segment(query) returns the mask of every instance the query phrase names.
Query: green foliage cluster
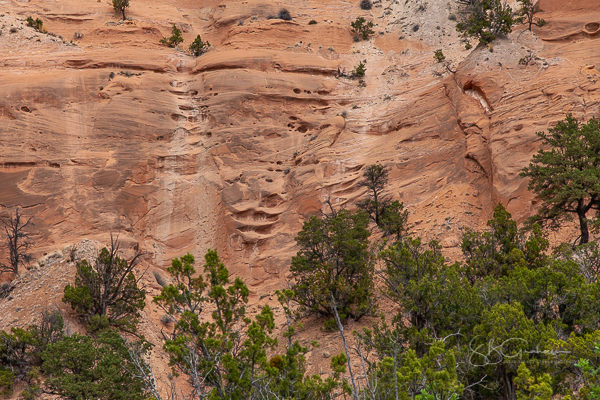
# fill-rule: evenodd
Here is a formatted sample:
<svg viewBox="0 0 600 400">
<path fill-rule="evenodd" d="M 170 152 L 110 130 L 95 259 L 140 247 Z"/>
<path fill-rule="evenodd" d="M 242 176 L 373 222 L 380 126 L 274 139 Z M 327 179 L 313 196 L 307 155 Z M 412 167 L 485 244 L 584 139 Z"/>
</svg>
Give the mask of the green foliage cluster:
<svg viewBox="0 0 600 400">
<path fill-rule="evenodd" d="M 130 373 L 133 368 L 125 343 L 119 333 L 113 329 L 98 333 L 97 337 L 77 334 L 69 336 L 47 347 L 42 356 L 43 361 L 42 370 L 48 377 L 44 383 L 44 392 L 59 395 L 63 399 L 73 400 L 88 399 L 120 399 L 143 400 L 147 399 L 143 389 L 143 382 Z"/>
<path fill-rule="evenodd" d="M 206 42 L 202 41 L 201 36 L 199 34 L 189 47 L 189 50 L 191 54 L 197 57 L 205 53 L 210 46 L 210 44 L 207 40 Z"/>
<path fill-rule="evenodd" d="M 528 30 L 531 31 L 533 25 L 540 27 L 544 26 L 548 23 L 543 19 L 535 16 L 535 14 L 544 12 L 539 5 L 539 1 L 533 0 L 517 0 L 518 3 L 520 3 L 521 7 L 517 12 L 515 22 L 523 23 L 528 25 Z"/>
<path fill-rule="evenodd" d="M 375 164 L 364 167 L 363 179 L 359 184 L 367 189 L 367 195 L 364 199 L 357 201 L 356 206 L 360 209 L 367 213 L 370 219 L 379 229 L 385 237 L 393 236 L 396 240 L 400 240 L 404 235 L 408 217 L 408 213 L 404 208 L 404 204 L 396 200 L 392 200 L 391 196 L 385 193 L 385 188 L 388 182 L 388 169 L 380 164 Z"/>
<path fill-rule="evenodd" d="M 576 216 L 580 226 L 580 244 L 589 243 L 589 225 L 596 227 L 600 226 L 600 121 L 593 118 L 583 124 L 569 113 L 564 121 L 560 121 L 546 132 L 537 132 L 536 135 L 541 139 L 543 147 L 533 157 L 529 166 L 523 169 L 521 176 L 530 178 L 529 187 L 543 203 L 536 214 L 529 222 L 543 225 L 553 229 Z M 595 211 L 595 217 L 586 215 L 591 211 Z"/>
<path fill-rule="evenodd" d="M 368 21 L 363 17 L 357 17 L 355 21 L 351 23 L 352 31 L 354 35 L 354 40 L 357 41 L 364 40 L 368 40 L 369 36 L 374 35 L 374 31 L 371 29 L 375 26 L 372 21 Z"/>
<path fill-rule="evenodd" d="M 133 271 L 140 256 L 139 252 L 130 262 L 118 256 L 119 246 L 113 239 L 110 248 L 102 248 L 93 266 L 86 259 L 77 263 L 75 282 L 73 286 L 67 284 L 64 290 L 63 302 L 68 303 L 92 332 L 99 331 L 111 326 L 130 332 L 135 332 L 140 316 L 140 312 L 145 306 L 145 290 L 139 287 L 139 280 L 135 276 Z"/>
<path fill-rule="evenodd" d="M 358 319 L 374 311 L 374 260 L 369 250 L 369 216 L 361 210 L 355 212 L 347 210 L 334 211 L 332 208 L 330 213 L 320 218 L 312 216 L 295 239 L 300 249 L 292 261 L 290 269 L 295 283 L 293 289 L 296 293 L 299 304 L 306 310 L 326 317 L 334 318 L 334 305 L 341 319 L 351 318 Z"/>
<path fill-rule="evenodd" d="M 126 21 L 125 9 L 130 7 L 130 0 L 112 0 L 113 10 L 114 8 L 115 13 L 122 13 L 123 22 L 125 19 Z"/>
<path fill-rule="evenodd" d="M 41 19 L 37 18 L 34 20 L 30 15 L 27 19 L 27 22 L 28 26 L 32 27 L 38 31 L 42 31 L 43 29 L 43 22 Z"/>
<path fill-rule="evenodd" d="M 39 385 L 37 377 L 42 361 L 43 352 L 51 345 L 61 340 L 63 336 L 63 319 L 58 310 L 50 311 L 46 310 L 41 313 L 39 325 L 32 325 L 25 329 L 12 327 L 9 332 L 0 331 L 0 395 L 7 396 L 11 395 L 15 381 L 24 382 L 29 392 L 35 393 L 39 391 Z"/>
<path fill-rule="evenodd" d="M 173 23 L 172 29 L 172 33 L 170 37 L 169 38 L 163 37 L 160 41 L 160 43 L 172 48 L 177 46 L 178 44 L 183 42 L 182 31 L 174 24 Z"/>
<path fill-rule="evenodd" d="M 240 278 L 230 281 L 229 270 L 221 263 L 216 251 L 210 249 L 205 257 L 204 274 L 197 275 L 194 267 L 195 259 L 189 254 L 173 261 L 171 267 L 167 269 L 173 280 L 172 284 L 164 287 L 160 295 L 154 298 L 154 302 L 164 309 L 175 320 L 173 332 L 164 345 L 175 373 L 184 373 L 195 394 L 201 398 L 220 399 L 281 398 L 309 399 L 327 398 L 330 392 L 340 386 L 339 377 L 344 371 L 345 356 L 332 357 L 333 376 L 324 380 L 317 376 L 305 377 L 305 355 L 308 349 L 293 339 L 295 331 L 290 303 L 295 294 L 288 290 L 277 293 L 288 322 L 288 328 L 285 334 L 289 341 L 284 354 L 275 354 L 268 358 L 268 352 L 274 353 L 278 340 L 273 336 L 274 322 L 273 312 L 269 306 L 264 306 L 259 314 L 251 319 L 246 313 L 245 305 L 248 300 L 249 290 Z M 208 319 L 202 314 L 207 313 Z"/>
<path fill-rule="evenodd" d="M 438 63 L 440 63 L 446 60 L 446 58 L 441 49 L 439 49 L 434 51 L 434 60 Z"/>
<path fill-rule="evenodd" d="M 366 72 L 366 68 L 363 62 L 359 62 L 359 64 L 353 69 L 352 73 L 352 77 L 364 78 Z"/>
<path fill-rule="evenodd" d="M 468 36 L 477 38 L 480 43 L 486 44 L 490 43 L 500 34 L 506 34 L 510 33 L 515 22 L 513 16 L 513 11 L 506 3 L 499 0 L 459 0 L 459 4 L 461 8 L 461 17 L 457 25 L 457 30 L 462 33 Z"/>
</svg>

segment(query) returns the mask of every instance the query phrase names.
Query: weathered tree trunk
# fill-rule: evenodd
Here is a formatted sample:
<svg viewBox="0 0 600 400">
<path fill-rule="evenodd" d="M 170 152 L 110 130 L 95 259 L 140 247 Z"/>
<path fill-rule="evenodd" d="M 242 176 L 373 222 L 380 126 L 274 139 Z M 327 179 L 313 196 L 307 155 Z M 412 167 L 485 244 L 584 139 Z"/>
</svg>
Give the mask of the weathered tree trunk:
<svg viewBox="0 0 600 400">
<path fill-rule="evenodd" d="M 585 205 L 581 199 L 578 203 L 577 210 L 580 226 L 581 237 L 580 244 L 585 244 L 589 242 L 589 234 L 588 223 L 586 218 L 586 214 Z"/>
<path fill-rule="evenodd" d="M 353 397 L 355 400 L 359 400 L 357 387 L 355 381 L 350 358 L 350 355 L 344 333 L 344 328 L 339 317 L 336 304 L 335 299 L 330 292 L 331 301 L 335 319 L 341 336 L 343 341 L 344 348 L 347 359 L 347 363 L 353 389 Z"/>
</svg>

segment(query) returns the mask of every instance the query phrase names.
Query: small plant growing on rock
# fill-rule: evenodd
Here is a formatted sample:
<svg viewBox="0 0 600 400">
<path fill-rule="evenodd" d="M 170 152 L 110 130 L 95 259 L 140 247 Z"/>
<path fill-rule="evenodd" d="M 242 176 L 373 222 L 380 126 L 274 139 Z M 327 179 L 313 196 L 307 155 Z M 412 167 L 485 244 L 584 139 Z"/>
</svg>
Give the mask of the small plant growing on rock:
<svg viewBox="0 0 600 400">
<path fill-rule="evenodd" d="M 74 34 L 74 38 L 78 40 L 82 39 L 84 35 L 84 34 L 79 32 L 75 32 Z"/>
<path fill-rule="evenodd" d="M 171 37 L 168 38 L 164 37 L 160 40 L 160 43 L 172 48 L 177 46 L 178 44 L 183 42 L 182 31 L 174 24 L 173 24 Z"/>
<path fill-rule="evenodd" d="M 534 54 L 532 52 L 528 52 L 530 53 L 526 56 L 520 59 L 519 58 L 518 64 L 520 65 L 524 65 L 526 66 L 533 62 L 536 58 Z"/>
<path fill-rule="evenodd" d="M 31 16 L 27 18 L 27 25 L 33 28 L 38 31 L 42 31 L 43 27 L 43 21 L 38 18 L 34 20 Z"/>
<path fill-rule="evenodd" d="M 113 8 L 116 13 L 122 13 L 123 21 L 126 20 L 125 11 L 126 8 L 130 7 L 130 1 L 128 0 L 113 0 L 112 2 Z"/>
<path fill-rule="evenodd" d="M 367 40 L 370 35 L 374 34 L 374 31 L 372 29 L 374 25 L 372 21 L 368 21 L 368 23 L 364 17 L 357 17 L 355 21 L 351 23 L 352 31 L 354 34 L 354 40 L 356 41 L 363 40 Z"/>
<path fill-rule="evenodd" d="M 366 68 L 363 62 L 361 62 L 353 69 L 352 74 L 352 76 L 355 77 L 360 78 L 364 77 L 366 72 Z"/>
<path fill-rule="evenodd" d="M 444 62 L 446 58 L 441 49 L 439 49 L 434 51 L 434 60 L 438 63 Z"/>
<path fill-rule="evenodd" d="M 545 20 L 535 16 L 535 14 L 543 12 L 539 5 L 539 1 L 531 0 L 517 0 L 517 2 L 521 4 L 521 8 L 516 13 L 517 17 L 515 22 L 520 22 L 528 25 L 528 30 L 531 31 L 533 25 L 541 27 L 547 24 Z"/>
<path fill-rule="evenodd" d="M 443 65 L 446 69 L 447 71 L 452 73 L 456 73 L 456 70 L 451 69 L 451 61 L 446 59 L 446 58 L 441 49 L 439 49 L 434 51 L 434 60 L 438 63 L 443 63 Z M 436 71 L 434 71 L 434 75 L 439 76 L 443 75 L 442 74 Z"/>
<path fill-rule="evenodd" d="M 163 325 L 167 325 L 173 322 L 174 322 L 174 318 L 170 315 L 167 313 L 166 313 L 161 316 L 160 320 Z"/>
<path fill-rule="evenodd" d="M 372 8 L 372 4 L 371 0 L 361 0 L 360 3 L 360 8 L 363 10 L 369 10 Z"/>
<path fill-rule="evenodd" d="M 317 23 L 317 21 L 313 19 L 314 20 L 309 21 L 308 25 L 316 25 Z"/>
<path fill-rule="evenodd" d="M 197 57 L 205 53 L 208 49 L 210 47 L 210 43 L 208 41 L 204 42 L 203 42 L 200 35 L 197 35 L 196 39 L 195 39 L 189 47 L 190 53 Z"/>
<path fill-rule="evenodd" d="M 283 8 L 279 11 L 278 16 L 278 18 L 282 20 L 289 21 L 293 20 L 292 19 L 290 12 L 287 9 Z"/>
</svg>

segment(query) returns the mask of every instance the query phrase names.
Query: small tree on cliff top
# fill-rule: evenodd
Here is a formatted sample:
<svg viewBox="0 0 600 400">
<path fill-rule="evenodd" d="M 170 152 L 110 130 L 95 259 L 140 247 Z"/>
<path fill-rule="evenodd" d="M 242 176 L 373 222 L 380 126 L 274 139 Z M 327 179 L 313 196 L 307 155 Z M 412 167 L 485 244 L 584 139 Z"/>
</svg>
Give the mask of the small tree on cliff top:
<svg viewBox="0 0 600 400">
<path fill-rule="evenodd" d="M 516 0 L 521 4 L 521 8 L 517 12 L 517 21 L 528 25 L 528 30 L 531 31 L 533 25 L 540 27 L 544 26 L 547 22 L 543 19 L 535 16 L 535 14 L 543 12 L 543 11 L 539 6 L 539 1 L 533 0 Z"/>
<path fill-rule="evenodd" d="M 554 228 L 558 227 L 564 220 L 571 220 L 574 215 L 578 217 L 580 228 L 580 244 L 589 243 L 589 221 L 598 226 L 600 209 L 600 121 L 592 118 L 587 124 L 582 124 L 569 113 L 564 121 L 560 121 L 546 132 L 539 132 L 535 134 L 542 139 L 542 144 L 551 148 L 547 150 L 540 149 L 533 157 L 529 166 L 524 168 L 520 175 L 531 179 L 528 188 L 537 194 L 542 203 L 535 217 L 532 217 L 531 222 L 539 222 Z M 596 210 L 596 217 L 588 217 L 587 213 L 592 210 Z"/>
<path fill-rule="evenodd" d="M 462 33 L 479 39 L 480 43 L 486 44 L 492 42 L 498 34 L 507 34 L 511 32 L 513 23 L 514 23 L 512 9 L 500 0 L 459 0 L 459 4 L 461 8 L 461 19 L 457 25 L 457 30 Z"/>
<path fill-rule="evenodd" d="M 127 19 L 126 18 L 125 13 L 125 9 L 130 7 L 130 1 L 128 0 L 114 0 L 112 1 L 113 7 L 116 13 L 122 13 L 123 20 Z"/>
</svg>

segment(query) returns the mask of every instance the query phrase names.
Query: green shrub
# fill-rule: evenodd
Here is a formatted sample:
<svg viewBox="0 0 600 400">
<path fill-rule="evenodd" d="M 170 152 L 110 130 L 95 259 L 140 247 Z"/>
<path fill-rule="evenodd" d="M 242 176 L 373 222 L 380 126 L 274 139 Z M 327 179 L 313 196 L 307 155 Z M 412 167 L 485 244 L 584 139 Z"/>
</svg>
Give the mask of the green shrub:
<svg viewBox="0 0 600 400">
<path fill-rule="evenodd" d="M 446 58 L 443 53 L 441 49 L 439 49 L 434 51 L 434 60 L 438 63 L 444 62 Z"/>
<path fill-rule="evenodd" d="M 192 55 L 199 56 L 206 52 L 209 47 L 210 47 L 210 43 L 208 41 L 204 42 L 202 40 L 200 35 L 197 35 L 196 39 L 195 39 L 189 47 L 190 52 Z"/>
<path fill-rule="evenodd" d="M 366 70 L 366 68 L 363 62 L 361 62 L 353 69 L 352 74 L 352 76 L 355 77 L 361 78 L 365 76 Z"/>
<path fill-rule="evenodd" d="M 292 289 L 296 294 L 296 299 L 305 311 L 333 319 L 337 314 L 342 321 L 352 318 L 357 320 L 375 310 L 374 283 L 374 267 L 373 260 L 368 250 L 370 233 L 368 228 L 369 216 L 361 210 L 355 211 L 344 210 L 332 211 L 319 218 L 313 216 L 304 224 L 296 239 L 299 250 L 296 256 L 292 258 L 290 269 L 294 283 Z M 333 328 L 334 321 L 329 319 L 327 325 Z"/>
<path fill-rule="evenodd" d="M 128 351 L 121 336 L 115 331 L 107 331 L 99 334 L 97 338 L 75 334 L 49 346 L 42 356 L 43 360 L 42 369 L 49 377 L 45 382 L 45 390 L 58 395 L 67 400 L 94 399 L 120 399 L 143 400 L 147 398 L 144 394 L 142 381 L 130 373 L 134 367 L 130 359 Z"/>
<path fill-rule="evenodd" d="M 14 385 L 15 379 L 15 375 L 10 369 L 0 365 L 0 395 L 5 397 L 9 397 L 12 393 Z"/>
<path fill-rule="evenodd" d="M 124 21 L 126 18 L 125 13 L 125 9 L 129 7 L 130 5 L 130 0 L 112 0 L 112 2 L 113 8 L 116 13 L 122 13 L 122 17 Z"/>
<path fill-rule="evenodd" d="M 355 41 L 359 41 L 360 39 L 364 40 L 368 39 L 370 35 L 374 34 L 374 31 L 372 29 L 374 25 L 372 21 L 368 21 L 363 17 L 357 17 L 355 21 L 351 23 L 352 31 L 355 35 L 354 37 Z"/>
<path fill-rule="evenodd" d="M 27 18 L 27 22 L 28 26 L 32 27 L 38 31 L 42 31 L 43 27 L 43 21 L 38 18 L 34 20 L 31 16 Z"/>
<path fill-rule="evenodd" d="M 461 19 L 457 26 L 457 30 L 469 36 L 478 38 L 480 43 L 487 44 L 492 42 L 498 34 L 507 34 L 511 32 L 514 22 L 512 9 L 500 0 L 465 0 L 461 2 Z"/>
<path fill-rule="evenodd" d="M 132 272 L 140 257 L 139 252 L 130 262 L 117 256 L 119 248 L 117 241 L 112 241 L 109 249 L 103 247 L 93 266 L 86 260 L 79 261 L 76 266 L 77 271 L 74 286 L 67 285 L 64 290 L 63 301 L 69 304 L 82 320 L 87 323 L 90 330 L 97 331 L 113 326 L 126 331 L 135 332 L 140 316 L 140 312 L 145 306 L 145 291 L 138 286 L 138 280 Z"/>
<path fill-rule="evenodd" d="M 173 23 L 172 30 L 172 34 L 169 38 L 163 37 L 160 41 L 161 44 L 164 44 L 172 48 L 183 42 L 182 31 L 174 24 Z"/>
<path fill-rule="evenodd" d="M 309 25 L 316 25 L 317 23 L 317 21 L 313 19 L 314 20 L 310 20 L 308 24 Z"/>
</svg>

